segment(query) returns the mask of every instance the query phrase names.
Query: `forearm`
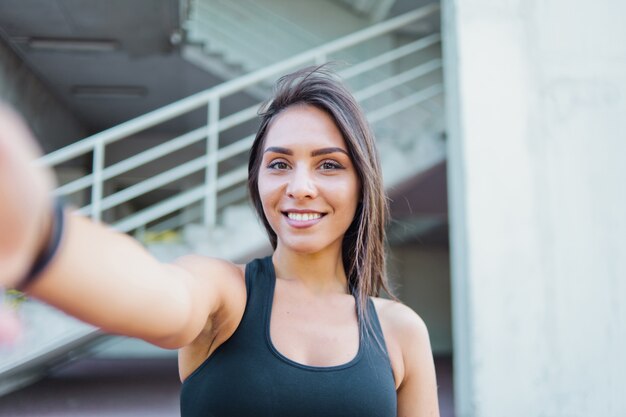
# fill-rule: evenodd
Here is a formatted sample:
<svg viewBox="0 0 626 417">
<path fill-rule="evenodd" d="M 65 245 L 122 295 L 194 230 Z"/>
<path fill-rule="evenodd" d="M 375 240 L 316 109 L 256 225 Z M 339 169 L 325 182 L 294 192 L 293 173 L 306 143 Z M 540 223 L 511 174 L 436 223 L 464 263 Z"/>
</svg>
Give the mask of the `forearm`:
<svg viewBox="0 0 626 417">
<path fill-rule="evenodd" d="M 80 319 L 113 333 L 137 337 L 159 345 L 173 347 L 178 344 L 177 338 L 189 319 L 193 303 L 191 297 L 194 277 L 180 267 L 162 263 L 155 259 L 135 240 L 82 217 L 66 213 L 66 227 L 59 251 L 43 273 L 27 290 L 29 294 L 50 304 Z"/>
<path fill-rule="evenodd" d="M 205 295 L 213 293 L 205 274 L 192 273 L 182 266 L 163 264 L 151 256 L 140 244 L 129 237 L 66 211 L 65 228 L 57 252 L 50 256 L 55 245 L 54 224 L 49 196 L 54 184 L 51 170 L 32 163 L 40 156 L 35 141 L 19 116 L 0 104 L 0 225 L 0 287 L 24 287 L 26 292 L 82 320 L 110 332 L 140 338 L 164 347 L 180 347 L 193 340 L 202 329 L 212 310 L 218 303 Z M 39 266 L 43 266 L 43 272 L 38 272 Z"/>
</svg>

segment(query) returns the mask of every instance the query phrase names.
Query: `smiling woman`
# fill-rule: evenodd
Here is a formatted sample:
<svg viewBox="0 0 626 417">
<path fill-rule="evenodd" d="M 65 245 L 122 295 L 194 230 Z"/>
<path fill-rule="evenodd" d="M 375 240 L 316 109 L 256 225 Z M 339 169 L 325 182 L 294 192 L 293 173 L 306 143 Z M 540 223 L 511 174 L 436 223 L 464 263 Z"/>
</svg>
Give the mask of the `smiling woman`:
<svg viewBox="0 0 626 417">
<path fill-rule="evenodd" d="M 428 333 L 422 320 L 400 301 L 378 298 L 381 289 L 388 292 L 384 251 L 387 208 L 374 138 L 356 100 L 333 74 L 322 68 L 307 68 L 279 79 L 275 95 L 261 110 L 261 125 L 251 149 L 248 185 L 253 204 L 264 224 L 275 253 L 239 266 L 224 260 L 190 255 L 169 264 L 159 263 L 132 239 L 74 214 L 65 213 L 65 232 L 55 255 L 26 288 L 27 292 L 85 321 L 115 333 L 141 338 L 159 346 L 179 349 L 179 371 L 182 382 L 181 412 L 184 417 L 212 415 L 219 416 L 438 416 L 438 406 L 434 368 Z M 0 165 L 0 195 L 7 197 L 0 210 L 0 229 L 8 231 L 0 237 L 0 261 L 12 267 L 0 270 L 0 284 L 17 285 L 48 242 L 55 221 L 50 212 L 48 174 L 26 163 L 37 155 L 27 146 L 31 140 L 13 115 L 0 112 L 4 131 L 0 133 L 0 154 L 7 162 Z"/>
<path fill-rule="evenodd" d="M 281 226 L 263 205 L 262 190 L 283 188 L 297 201 L 283 204 L 296 205 L 328 204 L 333 209 L 331 202 L 337 202 L 339 211 L 332 214 L 331 221 L 325 221 L 326 230 L 317 235 L 335 246 L 327 250 L 342 254 L 343 271 L 347 274 L 350 292 L 357 294 L 357 308 L 364 313 L 367 321 L 367 312 L 364 308 L 368 296 L 377 295 L 382 287 L 390 294 L 386 284 L 384 246 L 387 207 L 383 189 L 380 165 L 372 133 L 357 102 L 342 84 L 337 81 L 330 72 L 318 68 L 314 71 L 307 69 L 284 77 L 278 82 L 275 95 L 262 112 L 262 121 L 252 148 L 249 166 L 249 191 L 258 214 L 262 218 L 273 248 L 278 249 L 277 228 Z M 289 174 L 280 174 L 275 182 L 264 167 L 270 157 L 277 157 L 275 148 L 282 148 L 282 158 L 294 158 L 297 151 L 299 158 L 297 166 L 290 167 Z M 315 245 L 315 240 L 307 239 L 302 244 Z M 308 161 L 301 160 L 309 152 Z M 289 164 L 284 159 L 286 170 Z M 319 191 L 324 195 L 318 199 Z M 308 172 L 317 173 L 309 176 Z"/>
<path fill-rule="evenodd" d="M 330 116 L 322 110 L 309 105 L 299 105 L 287 109 L 278 116 L 264 141 L 266 145 L 258 175 L 258 191 L 263 210 L 261 214 L 267 219 L 272 231 L 281 237 L 275 248 L 277 255 L 287 248 L 301 253 L 315 253 L 324 250 L 340 253 L 344 234 L 354 219 L 360 192 L 358 175 L 350 160 L 343 138 Z"/>
</svg>

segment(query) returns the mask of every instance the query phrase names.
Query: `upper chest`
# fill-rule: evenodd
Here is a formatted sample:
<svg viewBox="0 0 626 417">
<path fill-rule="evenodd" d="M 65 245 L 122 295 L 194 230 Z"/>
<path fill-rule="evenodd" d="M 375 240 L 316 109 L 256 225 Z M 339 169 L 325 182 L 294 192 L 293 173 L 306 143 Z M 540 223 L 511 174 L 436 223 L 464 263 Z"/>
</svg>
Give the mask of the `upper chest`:
<svg viewBox="0 0 626 417">
<path fill-rule="evenodd" d="M 360 340 L 355 297 L 345 294 L 315 296 L 303 289 L 297 282 L 277 279 L 269 301 L 269 343 L 282 355 L 298 363 L 321 367 L 336 366 L 348 363 L 356 357 L 364 342 Z M 399 386 L 404 376 L 404 366 L 400 338 L 396 335 L 386 309 L 392 301 L 373 298 L 374 310 L 370 313 L 369 320 L 378 324 L 392 369 L 396 388 Z"/>
<path fill-rule="evenodd" d="M 298 363 L 319 367 L 337 366 L 351 361 L 358 353 L 360 346 L 359 329 L 354 298 L 346 294 L 334 294 L 319 296 L 313 295 L 295 281 L 277 280 L 268 314 L 269 328 L 269 343 L 282 355 Z"/>
<path fill-rule="evenodd" d="M 278 279 L 275 283 L 273 290 L 267 294 L 267 309 L 265 320 L 259 319 L 254 325 L 266 327 L 266 342 L 276 355 L 285 360 L 308 367 L 334 367 L 348 364 L 356 358 L 362 345 L 360 337 L 354 296 L 344 294 L 336 294 L 332 296 L 315 296 L 298 287 L 295 283 Z M 202 339 L 181 350 L 179 357 L 182 378 L 191 373 L 218 349 L 224 343 L 233 336 L 243 317 L 243 310 L 241 316 L 230 322 L 227 327 L 215 321 L 207 328 Z M 393 332 L 393 326 L 389 326 L 386 319 L 384 304 L 386 300 L 374 299 L 376 318 L 370 318 L 379 322 L 394 377 L 396 389 L 400 384 L 404 374 L 402 351 L 399 344 L 399 340 Z"/>
<path fill-rule="evenodd" d="M 206 415 L 208 411 L 220 416 L 263 416 L 267 415 L 330 416 L 383 416 L 396 415 L 397 394 L 393 371 L 384 352 L 372 349 L 367 337 L 360 340 L 354 298 L 350 297 L 312 298 L 278 282 L 274 291 L 270 292 L 258 287 L 251 289 L 245 312 L 234 332 L 219 344 L 214 341 L 209 356 L 185 382 L 181 394 L 182 415 Z"/>
</svg>

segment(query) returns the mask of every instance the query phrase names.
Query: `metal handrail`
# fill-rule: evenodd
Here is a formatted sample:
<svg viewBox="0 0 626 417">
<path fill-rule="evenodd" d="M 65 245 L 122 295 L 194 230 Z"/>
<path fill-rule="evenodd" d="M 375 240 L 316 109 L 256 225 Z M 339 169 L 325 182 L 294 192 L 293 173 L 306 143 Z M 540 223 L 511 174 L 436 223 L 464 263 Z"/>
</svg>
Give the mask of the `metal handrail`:
<svg viewBox="0 0 626 417">
<path fill-rule="evenodd" d="M 205 169 L 205 183 L 132 215 L 114 224 L 119 230 L 128 231 L 204 199 L 204 220 L 207 225 L 215 225 L 217 208 L 217 193 L 246 180 L 247 172 L 243 166 L 218 176 L 218 164 L 249 149 L 254 136 L 248 136 L 221 148 L 218 144 L 219 134 L 252 119 L 256 116 L 258 105 L 251 106 L 223 118 L 219 117 L 220 100 L 224 98 L 293 68 L 309 63 L 321 63 L 331 54 L 393 31 L 437 12 L 440 7 L 436 4 L 431 4 L 311 49 L 287 59 L 198 93 L 94 135 L 40 158 L 39 163 L 49 166 L 54 166 L 93 151 L 93 173 L 63 185 L 54 192 L 59 195 L 66 195 L 91 187 L 91 203 L 81 208 L 80 212 L 99 220 L 103 211 L 164 185 Z M 105 146 L 194 110 L 207 105 L 208 125 L 181 135 L 105 168 Z M 107 196 L 103 197 L 103 182 L 109 179 L 202 140 L 206 140 L 207 151 L 205 155 Z M 378 55 L 338 73 L 346 78 L 351 78 L 440 42 L 440 34 L 434 34 Z M 365 100 L 411 80 L 441 68 L 441 60 L 432 60 L 415 68 L 393 76 L 355 93 L 356 99 Z M 396 101 L 371 113 L 372 123 L 442 93 L 441 86 L 433 86 Z"/>
<path fill-rule="evenodd" d="M 109 179 L 143 165 L 178 150 L 195 143 L 205 138 L 205 129 L 207 128 L 202 127 L 186 133 L 180 136 L 112 165 L 104 169 L 102 173 L 102 179 L 105 180 Z M 58 188 L 54 191 L 54 195 L 67 195 L 79 191 L 92 185 L 94 176 L 90 174 L 70 182 Z"/>
<path fill-rule="evenodd" d="M 359 101 L 365 101 L 381 93 L 414 79 L 434 71 L 442 68 L 442 62 L 438 58 L 430 61 L 409 70 L 403 72 L 394 76 L 390 77 L 379 83 L 368 87 L 355 93 L 354 96 Z"/>
<path fill-rule="evenodd" d="M 380 108 L 372 112 L 368 113 L 368 119 L 370 123 L 374 123 L 417 104 L 438 96 L 443 93 L 443 84 L 435 84 L 435 85 L 428 87 L 402 99 L 388 105 Z"/>
<path fill-rule="evenodd" d="M 399 59 L 438 43 L 441 41 L 441 36 L 438 32 L 415 41 L 359 63 L 341 71 L 339 71 L 339 75 L 345 79 L 349 79 L 365 72 L 370 71 L 380 66 Z"/>
<path fill-rule="evenodd" d="M 48 166 L 53 166 L 71 159 L 88 152 L 94 148 L 96 142 L 101 141 L 108 144 L 174 118 L 208 103 L 211 98 L 227 96 L 245 89 L 258 82 L 277 74 L 281 74 L 292 68 L 314 60 L 320 56 L 326 56 L 330 54 L 387 33 L 391 32 L 435 13 L 439 10 L 439 4 L 431 4 L 356 32 L 294 56 L 278 63 L 263 68 L 195 94 L 171 104 L 155 110 L 84 139 L 59 150 L 46 155 L 40 159 L 42 163 Z"/>
</svg>

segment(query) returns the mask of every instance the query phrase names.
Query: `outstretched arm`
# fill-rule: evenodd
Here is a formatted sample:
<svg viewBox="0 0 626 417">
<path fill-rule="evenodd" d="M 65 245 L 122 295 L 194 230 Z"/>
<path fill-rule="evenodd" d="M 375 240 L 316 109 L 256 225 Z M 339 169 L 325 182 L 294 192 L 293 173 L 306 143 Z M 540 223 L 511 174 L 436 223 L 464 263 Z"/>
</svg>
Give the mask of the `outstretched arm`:
<svg viewBox="0 0 626 417">
<path fill-rule="evenodd" d="M 215 303 L 208 300 L 210 294 L 214 294 L 210 281 L 197 276 L 179 264 L 164 264 L 155 259 L 138 243 L 130 237 L 96 224 L 87 219 L 67 213 L 66 231 L 59 252 L 47 269 L 28 289 L 28 293 L 84 321 L 99 327 L 109 332 L 141 338 L 157 345 L 168 348 L 177 348 L 191 342 L 204 326 Z"/>
<path fill-rule="evenodd" d="M 137 337 L 166 348 L 177 348 L 190 343 L 202 330 L 210 317 L 222 304 L 220 280 L 236 273 L 236 267 L 219 260 L 209 260 L 201 275 L 184 260 L 171 264 L 162 263 L 150 255 L 140 244 L 130 237 L 66 211 L 64 235 L 58 253 L 36 281 L 27 287 L 28 294 L 40 299 L 84 321 L 114 333 Z M 38 157 L 37 146 L 20 118 L 9 109 L 0 106 L 0 286 L 15 287 L 27 272 L 49 237 L 52 218 L 52 206 L 49 195 L 53 182 L 51 172 L 33 165 L 33 160 Z"/>
</svg>

